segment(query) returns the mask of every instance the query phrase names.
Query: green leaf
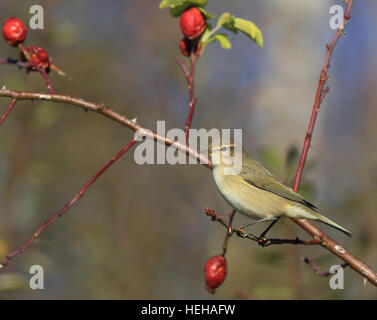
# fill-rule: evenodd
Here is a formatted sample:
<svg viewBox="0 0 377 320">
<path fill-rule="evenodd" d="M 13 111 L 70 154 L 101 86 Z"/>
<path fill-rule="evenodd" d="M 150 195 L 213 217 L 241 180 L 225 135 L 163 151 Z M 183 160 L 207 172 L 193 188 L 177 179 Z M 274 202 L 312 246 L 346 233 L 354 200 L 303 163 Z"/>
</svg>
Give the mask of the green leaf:
<svg viewBox="0 0 377 320">
<path fill-rule="evenodd" d="M 243 32 L 245 34 L 257 43 L 261 48 L 263 45 L 263 38 L 262 33 L 258 27 L 251 21 L 236 17 L 226 12 L 222 14 L 219 18 L 217 22 L 217 27 L 223 27 L 235 33 L 239 31 Z"/>
<path fill-rule="evenodd" d="M 217 26 L 220 27 L 221 27 L 227 24 L 234 24 L 234 16 L 233 16 L 227 12 L 224 12 L 219 18 L 217 22 Z"/>
<path fill-rule="evenodd" d="M 159 5 L 159 8 L 162 9 L 176 5 L 177 1 L 175 0 L 162 0 Z"/>
<path fill-rule="evenodd" d="M 216 39 L 224 49 L 229 49 L 231 48 L 231 44 L 229 40 L 227 40 L 231 37 L 228 35 L 219 33 L 213 36 L 215 42 Z"/>
<path fill-rule="evenodd" d="M 170 8 L 170 12 L 173 17 L 179 17 L 185 9 L 191 6 L 205 7 L 207 4 L 208 0 L 162 0 L 160 3 L 159 8 L 162 9 L 166 8 Z"/>
<path fill-rule="evenodd" d="M 211 27 L 208 23 L 206 29 L 203 33 L 201 38 L 201 42 L 204 44 L 210 37 L 212 33 Z"/>
<path fill-rule="evenodd" d="M 236 28 L 248 36 L 253 40 L 261 47 L 263 47 L 263 36 L 261 30 L 252 22 L 251 21 L 240 18 L 235 18 L 235 22 L 234 24 L 235 28 Z"/>
<path fill-rule="evenodd" d="M 202 13 L 206 19 L 212 19 L 216 17 L 216 16 L 213 15 L 206 11 L 204 8 L 200 7 L 199 8 L 199 9 Z"/>
<path fill-rule="evenodd" d="M 227 40 L 231 37 L 228 35 L 219 33 L 212 36 L 204 42 L 203 41 L 202 48 L 202 52 L 203 52 L 206 46 L 211 43 L 215 41 L 217 41 L 220 43 L 221 47 L 225 49 L 229 49 L 231 48 L 231 44 L 229 40 Z"/>
</svg>

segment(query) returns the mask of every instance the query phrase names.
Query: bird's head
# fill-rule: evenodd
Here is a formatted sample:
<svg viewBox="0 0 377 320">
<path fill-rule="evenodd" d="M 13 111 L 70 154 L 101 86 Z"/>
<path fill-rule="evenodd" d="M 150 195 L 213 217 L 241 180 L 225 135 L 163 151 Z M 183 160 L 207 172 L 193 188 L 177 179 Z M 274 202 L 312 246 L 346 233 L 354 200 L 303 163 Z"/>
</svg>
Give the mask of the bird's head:
<svg viewBox="0 0 377 320">
<path fill-rule="evenodd" d="M 230 167 L 234 167 L 236 162 L 241 162 L 241 168 L 242 166 L 242 157 L 243 149 L 241 145 L 236 141 L 232 139 L 224 140 L 213 140 L 208 146 L 208 155 L 211 161 L 214 168 L 218 166 Z"/>
</svg>

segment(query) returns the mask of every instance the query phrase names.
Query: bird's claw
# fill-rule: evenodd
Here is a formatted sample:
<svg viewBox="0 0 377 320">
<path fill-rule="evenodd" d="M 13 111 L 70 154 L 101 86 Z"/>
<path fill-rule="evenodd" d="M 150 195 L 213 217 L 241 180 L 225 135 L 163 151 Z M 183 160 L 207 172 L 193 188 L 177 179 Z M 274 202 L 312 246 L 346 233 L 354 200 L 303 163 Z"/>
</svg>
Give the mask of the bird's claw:
<svg viewBox="0 0 377 320">
<path fill-rule="evenodd" d="M 270 239 L 263 237 L 258 239 L 258 244 L 263 247 L 266 247 L 272 244 Z"/>
</svg>

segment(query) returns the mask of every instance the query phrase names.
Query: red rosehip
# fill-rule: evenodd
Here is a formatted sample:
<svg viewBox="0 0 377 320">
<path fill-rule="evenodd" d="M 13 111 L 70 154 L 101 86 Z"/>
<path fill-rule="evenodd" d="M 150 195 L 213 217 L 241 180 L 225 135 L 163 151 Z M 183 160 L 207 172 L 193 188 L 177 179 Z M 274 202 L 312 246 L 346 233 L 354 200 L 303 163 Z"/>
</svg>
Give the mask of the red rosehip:
<svg viewBox="0 0 377 320">
<path fill-rule="evenodd" d="M 30 58 L 28 70 L 28 72 L 32 71 L 36 71 L 36 68 L 33 66 L 37 66 L 49 72 L 51 64 L 51 62 L 47 53 L 45 49 L 41 47 L 35 46 L 27 46 L 25 49 Z M 28 62 L 28 60 L 25 56 L 23 52 L 22 51 L 20 57 L 22 62 Z"/>
<path fill-rule="evenodd" d="M 206 22 L 204 17 L 198 8 L 194 7 L 191 7 L 183 12 L 180 18 L 180 23 L 181 29 L 184 35 L 189 39 L 196 39 L 200 37 L 203 33 L 207 27 Z"/>
<path fill-rule="evenodd" d="M 27 29 L 23 22 L 19 19 L 14 17 L 7 19 L 3 26 L 3 35 L 8 44 L 12 46 L 16 46 L 20 43 L 21 43 L 25 40 L 27 33 Z"/>
<path fill-rule="evenodd" d="M 227 268 L 226 259 L 221 255 L 217 255 L 219 256 L 214 256 L 207 260 L 205 267 L 205 277 L 207 289 L 212 293 L 213 293 L 216 288 L 221 285 L 225 278 L 227 273 Z"/>
</svg>

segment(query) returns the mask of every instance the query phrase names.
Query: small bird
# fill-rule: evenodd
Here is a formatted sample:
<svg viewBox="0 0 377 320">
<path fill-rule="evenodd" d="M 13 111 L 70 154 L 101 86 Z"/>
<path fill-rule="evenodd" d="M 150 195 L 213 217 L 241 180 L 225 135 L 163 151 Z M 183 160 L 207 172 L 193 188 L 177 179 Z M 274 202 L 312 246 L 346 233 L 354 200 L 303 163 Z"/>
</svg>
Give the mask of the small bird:
<svg viewBox="0 0 377 320">
<path fill-rule="evenodd" d="M 261 165 L 250 157 L 241 145 L 233 140 L 228 140 L 231 142 L 222 144 L 213 142 L 213 144 L 209 146 L 208 155 L 213 165 L 213 175 L 218 189 L 227 202 L 238 212 L 248 217 L 258 220 L 246 226 L 264 221 L 275 221 L 283 216 L 295 219 L 307 219 L 321 222 L 337 229 L 351 237 L 353 235 L 349 231 L 317 212 L 317 208 L 302 197 L 291 188 L 285 185 Z M 229 175 L 229 171 L 234 167 L 234 162 L 237 161 L 237 153 L 239 160 L 242 160 L 237 173 Z"/>
</svg>

